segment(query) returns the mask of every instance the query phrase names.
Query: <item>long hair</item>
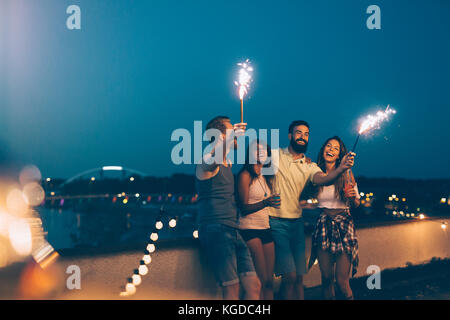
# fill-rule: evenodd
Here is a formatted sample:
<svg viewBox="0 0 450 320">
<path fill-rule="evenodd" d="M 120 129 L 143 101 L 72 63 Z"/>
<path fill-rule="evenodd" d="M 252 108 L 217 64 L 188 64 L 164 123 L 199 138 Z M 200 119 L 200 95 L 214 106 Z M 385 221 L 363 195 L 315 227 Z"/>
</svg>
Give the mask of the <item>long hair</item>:
<svg viewBox="0 0 450 320">
<path fill-rule="evenodd" d="M 335 169 L 339 167 L 342 159 L 348 152 L 343 141 L 337 136 L 333 136 L 325 141 L 320 150 L 318 156 L 317 161 L 317 165 L 321 168 L 323 172 L 326 172 L 326 163 L 323 155 L 326 147 L 330 140 L 337 140 L 340 146 L 340 151 L 337 159 L 335 165 Z M 341 174 L 334 182 L 335 190 L 335 196 L 342 201 L 345 202 L 347 201 L 344 190 L 345 186 L 345 174 Z M 320 190 L 321 192 L 323 187 L 318 187 L 315 191 L 316 198 Z"/>
<path fill-rule="evenodd" d="M 250 163 L 250 154 L 251 150 L 250 147 L 255 144 L 256 144 L 258 149 L 261 145 L 266 145 L 267 151 L 267 156 L 271 158 L 271 149 L 270 145 L 264 142 L 260 142 L 259 138 L 258 138 L 252 142 L 247 146 L 245 163 L 239 173 L 239 175 L 244 171 L 246 171 L 250 174 L 251 178 L 251 184 L 258 176 L 254 169 L 254 164 Z M 273 178 L 274 180 L 274 175 L 262 175 L 265 180 L 269 188 L 269 190 L 272 190 Z M 264 167 L 269 167 L 271 163 L 266 163 L 268 164 L 264 164 Z"/>
</svg>

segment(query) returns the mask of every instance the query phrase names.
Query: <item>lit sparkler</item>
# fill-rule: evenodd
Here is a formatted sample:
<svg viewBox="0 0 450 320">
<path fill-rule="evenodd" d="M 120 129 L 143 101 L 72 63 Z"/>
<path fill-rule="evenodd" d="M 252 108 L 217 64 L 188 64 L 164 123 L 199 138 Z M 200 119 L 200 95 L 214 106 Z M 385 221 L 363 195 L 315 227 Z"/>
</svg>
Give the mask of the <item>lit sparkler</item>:
<svg viewBox="0 0 450 320">
<path fill-rule="evenodd" d="M 378 129 L 382 123 L 388 120 L 390 115 L 395 113 L 397 112 L 388 105 L 385 111 L 379 111 L 374 115 L 369 115 L 365 118 L 361 124 L 356 140 L 352 149 L 352 152 L 354 152 L 358 142 L 361 135 L 366 134 L 374 129 Z"/>
<path fill-rule="evenodd" d="M 238 88 L 238 94 L 240 99 L 241 105 L 241 123 L 243 123 L 243 101 L 244 97 L 247 93 L 251 82 L 252 80 L 252 75 L 253 69 L 251 65 L 250 64 L 249 59 L 246 59 L 245 62 L 240 63 L 236 64 L 241 67 L 238 73 L 238 80 L 234 82 L 235 84 Z"/>
</svg>

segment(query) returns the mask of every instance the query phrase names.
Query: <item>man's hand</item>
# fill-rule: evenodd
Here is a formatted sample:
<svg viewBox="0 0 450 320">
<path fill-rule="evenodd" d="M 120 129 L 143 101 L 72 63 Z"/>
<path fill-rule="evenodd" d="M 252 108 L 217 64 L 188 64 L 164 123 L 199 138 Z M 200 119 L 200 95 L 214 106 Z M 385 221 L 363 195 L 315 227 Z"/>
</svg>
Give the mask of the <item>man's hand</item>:
<svg viewBox="0 0 450 320">
<path fill-rule="evenodd" d="M 245 133 L 247 123 L 238 123 L 234 125 L 233 124 L 233 129 L 227 129 L 226 134 L 226 138 L 227 148 L 229 148 L 234 145 L 234 140 L 238 137 L 243 136 Z"/>
<path fill-rule="evenodd" d="M 354 164 L 354 158 L 356 155 L 355 153 L 351 152 L 350 152 L 343 157 L 340 165 L 339 168 L 340 171 L 343 172 L 348 169 L 350 169 Z"/>
<path fill-rule="evenodd" d="M 245 130 L 246 130 L 247 123 L 236 123 L 238 124 L 234 124 L 233 128 L 235 136 L 237 137 L 242 136 L 245 134 Z"/>
</svg>

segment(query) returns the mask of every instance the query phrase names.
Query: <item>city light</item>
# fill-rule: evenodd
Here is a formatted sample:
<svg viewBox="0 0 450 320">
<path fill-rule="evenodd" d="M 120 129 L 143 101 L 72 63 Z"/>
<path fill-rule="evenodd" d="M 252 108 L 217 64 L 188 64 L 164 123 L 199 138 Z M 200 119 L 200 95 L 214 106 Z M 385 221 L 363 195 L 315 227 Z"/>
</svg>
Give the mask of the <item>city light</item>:
<svg viewBox="0 0 450 320">
<path fill-rule="evenodd" d="M 419 217 L 422 221 L 425 217 L 425 215 L 423 214 L 419 214 Z"/>
<path fill-rule="evenodd" d="M 8 232 L 10 241 L 13 248 L 19 255 L 26 256 L 31 254 L 32 246 L 32 235 L 30 226 L 25 220 L 19 219 L 21 220 L 14 220 L 9 223 L 8 228 Z"/>
<path fill-rule="evenodd" d="M 136 179 L 134 177 L 130 177 L 129 181 L 130 180 L 132 182 Z"/>
<path fill-rule="evenodd" d="M 155 225 L 156 229 L 161 230 L 163 227 L 163 223 L 161 221 L 157 221 Z"/>
<path fill-rule="evenodd" d="M 123 167 L 119 166 L 106 166 L 102 167 L 102 170 L 107 171 L 119 171 L 123 170 Z"/>
<path fill-rule="evenodd" d="M 447 229 L 447 223 L 446 222 L 442 222 L 441 227 L 444 231 L 445 230 Z"/>
<path fill-rule="evenodd" d="M 441 203 L 446 203 L 447 201 L 447 199 L 445 198 L 441 198 L 441 202 L 440 200 Z"/>
<path fill-rule="evenodd" d="M 197 239 L 198 237 L 198 230 L 194 230 L 193 233 L 193 237 Z"/>
</svg>

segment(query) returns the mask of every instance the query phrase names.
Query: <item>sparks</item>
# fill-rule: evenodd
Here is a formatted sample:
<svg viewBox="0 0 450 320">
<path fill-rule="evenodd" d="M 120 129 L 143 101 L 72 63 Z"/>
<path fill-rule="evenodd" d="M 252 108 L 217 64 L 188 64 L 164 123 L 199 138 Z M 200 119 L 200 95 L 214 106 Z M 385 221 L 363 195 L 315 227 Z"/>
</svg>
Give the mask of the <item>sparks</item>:
<svg viewBox="0 0 450 320">
<path fill-rule="evenodd" d="M 368 132 L 372 129 L 380 127 L 381 123 L 389 119 L 389 116 L 396 113 L 397 112 L 388 105 L 385 111 L 379 111 L 374 115 L 369 115 L 365 118 L 361 124 L 359 131 L 359 135 L 364 134 Z"/>
<path fill-rule="evenodd" d="M 253 69 L 250 64 L 249 59 L 246 59 L 245 62 L 240 63 L 236 64 L 241 67 L 238 73 L 238 80 L 234 82 L 235 84 L 238 88 L 238 92 L 240 100 L 244 100 L 243 99 L 246 93 L 247 94 L 250 84 L 252 80 L 252 75 Z"/>
</svg>

